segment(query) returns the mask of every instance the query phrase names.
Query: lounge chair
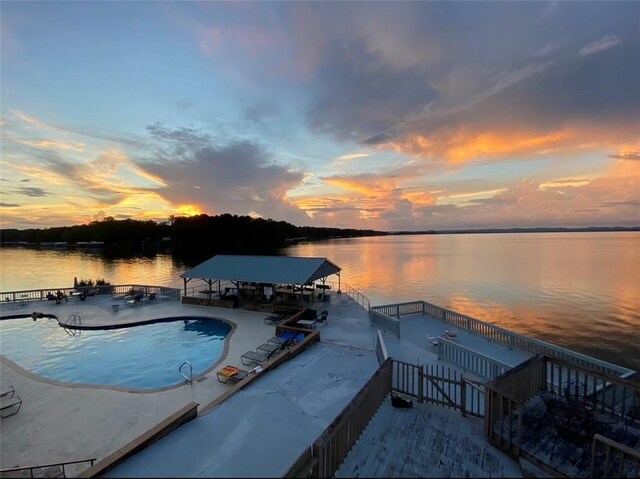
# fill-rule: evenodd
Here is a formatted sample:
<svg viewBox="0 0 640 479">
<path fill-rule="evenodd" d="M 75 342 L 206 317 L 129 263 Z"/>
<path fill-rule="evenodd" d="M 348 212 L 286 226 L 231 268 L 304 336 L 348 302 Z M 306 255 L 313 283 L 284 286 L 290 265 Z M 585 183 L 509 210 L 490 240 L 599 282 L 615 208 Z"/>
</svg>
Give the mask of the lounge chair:
<svg viewBox="0 0 640 479">
<path fill-rule="evenodd" d="M 219 382 L 225 383 L 229 382 L 236 383 L 245 378 L 249 373 L 249 372 L 240 368 L 231 365 L 227 365 L 219 371 L 217 373 L 217 377 Z"/>
<path fill-rule="evenodd" d="M 267 342 L 272 343 L 279 345 L 281 345 L 287 341 L 288 340 L 292 340 L 295 338 L 296 334 L 292 332 L 288 331 L 286 331 L 280 334 L 281 335 L 274 336 L 267 341 Z"/>
<path fill-rule="evenodd" d="M 268 325 L 273 324 L 279 324 L 281 321 L 282 323 L 283 318 L 277 315 L 269 315 L 264 319 L 264 323 Z"/>
<path fill-rule="evenodd" d="M 3 388 L 0 391 L 0 397 L 6 397 L 4 396 L 13 397 L 15 393 L 15 390 L 13 386 L 11 384 L 10 386 Z"/>
<path fill-rule="evenodd" d="M 265 361 L 272 356 L 272 352 L 257 352 L 252 350 L 245 353 L 241 356 L 241 360 L 243 364 L 249 366 L 253 364 L 257 365 Z"/>
<path fill-rule="evenodd" d="M 257 347 L 257 352 L 263 352 L 270 353 L 274 351 L 275 350 L 282 348 L 286 342 L 282 344 L 278 344 L 267 342 Z"/>
</svg>

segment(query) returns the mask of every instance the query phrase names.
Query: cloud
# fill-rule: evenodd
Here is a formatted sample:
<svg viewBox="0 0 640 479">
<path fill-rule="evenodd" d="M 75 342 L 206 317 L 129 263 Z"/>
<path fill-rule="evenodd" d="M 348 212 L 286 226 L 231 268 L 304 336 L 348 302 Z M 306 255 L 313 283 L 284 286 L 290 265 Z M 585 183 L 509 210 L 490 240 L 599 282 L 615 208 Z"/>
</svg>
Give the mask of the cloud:
<svg viewBox="0 0 640 479">
<path fill-rule="evenodd" d="M 619 154 L 613 154 L 609 155 L 610 158 L 622 160 L 627 160 L 640 161 L 640 150 L 632 150 L 628 151 L 623 151 Z"/>
<path fill-rule="evenodd" d="M 255 123 L 262 123 L 269 119 L 277 116 L 280 112 L 280 107 L 275 102 L 267 100 L 259 100 L 245 107 L 244 112 L 244 118 L 249 121 Z"/>
<path fill-rule="evenodd" d="M 41 188 L 35 187 L 21 187 L 16 190 L 21 194 L 26 196 L 35 197 L 44 197 L 48 195 L 47 191 Z"/>
<path fill-rule="evenodd" d="M 247 214 L 252 211 L 264 217 L 275 218 L 287 217 L 291 221 L 308 223 L 309 217 L 287 199 L 287 191 L 299 185 L 304 177 L 303 172 L 278 164 L 269 152 L 258 143 L 242 140 L 233 141 L 225 144 L 217 144 L 209 135 L 190 128 L 169 128 L 159 124 L 149 126 L 149 131 L 161 144 L 156 154 L 149 158 L 136 160 L 138 165 L 155 177 L 162 178 L 166 185 L 156 191 L 173 204 L 194 204 L 210 214 L 224 213 Z"/>
<path fill-rule="evenodd" d="M 608 35 L 587 45 L 580 50 L 580 55 L 585 56 L 600 52 L 611 48 L 621 43 L 622 40 L 616 35 Z"/>
<path fill-rule="evenodd" d="M 334 159 L 341 161 L 347 161 L 355 159 L 367 157 L 372 156 L 372 154 L 370 153 L 350 153 L 352 154 L 347 154 L 340 156 Z"/>
<path fill-rule="evenodd" d="M 60 141 L 58 140 L 44 139 L 30 140 L 18 138 L 11 135 L 4 135 L 4 139 L 10 141 L 26 146 L 40 149 L 63 150 L 70 150 L 78 152 L 82 152 L 84 149 L 84 144 L 80 143 Z"/>
<path fill-rule="evenodd" d="M 21 205 L 17 203 L 12 203 L 0 202 L 0 207 L 7 207 L 9 208 L 20 207 Z"/>
<path fill-rule="evenodd" d="M 404 71 L 400 74 L 391 66 L 383 64 L 369 52 L 361 40 L 356 39 L 333 49 L 331 63 L 319 70 L 315 87 L 315 99 L 307 114 L 308 124 L 315 133 L 329 134 L 342 141 L 351 140 L 362 140 L 382 131 L 392 128 L 398 120 L 406 115 L 416 114 L 427 104 L 435 98 L 435 92 L 429 85 L 423 72 L 417 68 Z"/>
<path fill-rule="evenodd" d="M 377 2 L 365 10 L 349 4 L 296 5 L 294 26 L 301 54 L 308 57 L 305 69 L 315 74 L 307 82 L 313 94 L 306 120 L 312 131 L 345 142 L 356 142 L 444 164 L 559 153 L 570 154 L 583 151 L 587 143 L 592 148 L 609 148 L 637 135 L 640 73 L 640 53 L 637 42 L 638 5 L 616 3 L 579 5 L 564 3 L 531 3 L 465 4 L 466 12 L 455 3 L 414 2 L 398 8 Z M 608 17 L 611 33 L 584 47 L 584 32 L 601 30 L 601 18 Z M 322 32 L 316 26 L 331 15 L 332 21 Z M 607 50 L 604 55 L 575 55 L 580 50 L 589 53 Z"/>
</svg>

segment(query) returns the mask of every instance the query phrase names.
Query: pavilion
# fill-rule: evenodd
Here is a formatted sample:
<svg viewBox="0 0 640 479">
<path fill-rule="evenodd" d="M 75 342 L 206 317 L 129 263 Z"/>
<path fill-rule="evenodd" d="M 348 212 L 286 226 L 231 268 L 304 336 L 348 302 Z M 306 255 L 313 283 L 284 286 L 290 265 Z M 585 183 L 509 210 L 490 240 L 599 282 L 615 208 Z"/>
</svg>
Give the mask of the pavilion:
<svg viewBox="0 0 640 479">
<path fill-rule="evenodd" d="M 326 291 L 329 287 L 326 283 L 327 278 L 334 274 L 338 276 L 338 292 L 340 292 L 340 274 L 341 268 L 326 258 L 309 257 L 236 255 L 217 255 L 181 274 L 184 282 L 184 291 L 187 296 L 187 283 L 193 279 L 199 279 L 207 282 L 209 295 L 216 294 L 221 297 L 226 294 L 250 295 L 261 299 L 264 295 L 268 299 L 279 294 L 286 294 L 290 296 L 299 294 L 300 302 L 306 297 L 315 295 L 313 286 L 315 282 L 321 283 L 315 285 L 319 292 L 320 297 L 324 299 Z M 233 284 L 235 288 L 225 288 L 224 294 L 221 287 L 221 281 L 226 281 Z M 213 287 L 217 282 L 217 294 Z"/>
</svg>

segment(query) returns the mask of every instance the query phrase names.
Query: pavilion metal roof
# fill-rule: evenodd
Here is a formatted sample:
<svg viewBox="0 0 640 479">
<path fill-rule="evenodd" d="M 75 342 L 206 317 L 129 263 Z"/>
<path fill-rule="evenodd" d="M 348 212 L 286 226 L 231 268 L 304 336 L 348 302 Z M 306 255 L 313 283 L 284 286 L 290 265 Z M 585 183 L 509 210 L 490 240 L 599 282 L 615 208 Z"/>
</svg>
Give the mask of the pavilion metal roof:
<svg viewBox="0 0 640 479">
<path fill-rule="evenodd" d="M 339 273 L 342 269 L 326 258 L 310 257 L 268 256 L 241 255 L 217 255 L 181 274 L 181 278 L 215 279 L 276 284 L 280 283 L 287 284 L 307 284 L 330 275 Z"/>
</svg>

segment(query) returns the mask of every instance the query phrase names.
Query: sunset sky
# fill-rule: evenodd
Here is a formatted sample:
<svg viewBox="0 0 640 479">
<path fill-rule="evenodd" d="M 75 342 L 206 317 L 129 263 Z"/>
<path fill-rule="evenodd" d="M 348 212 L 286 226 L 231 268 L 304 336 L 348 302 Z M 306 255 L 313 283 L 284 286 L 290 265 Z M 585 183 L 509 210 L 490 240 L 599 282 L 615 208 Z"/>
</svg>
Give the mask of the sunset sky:
<svg viewBox="0 0 640 479">
<path fill-rule="evenodd" d="M 171 215 L 228 213 L 283 220 L 299 225 L 405 230 L 554 226 L 640 226 L 640 2 L 119 2 L 1 1 L 1 90 L 0 227 L 21 229 L 80 224 L 106 217 L 165 220 Z"/>
</svg>

